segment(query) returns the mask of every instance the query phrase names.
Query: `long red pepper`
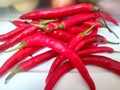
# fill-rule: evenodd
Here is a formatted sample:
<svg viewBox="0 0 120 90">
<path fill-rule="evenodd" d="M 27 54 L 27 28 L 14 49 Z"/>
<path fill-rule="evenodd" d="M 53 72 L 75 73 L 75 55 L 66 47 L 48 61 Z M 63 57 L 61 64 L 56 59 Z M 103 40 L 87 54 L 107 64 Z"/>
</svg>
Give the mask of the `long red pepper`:
<svg viewBox="0 0 120 90">
<path fill-rule="evenodd" d="M 113 58 L 105 57 L 107 56 L 93 55 L 88 55 L 84 57 L 81 57 L 84 63 L 84 64 L 89 65 L 93 65 L 98 66 L 113 72 L 118 75 L 120 75 L 120 62 L 117 61 L 112 59 Z M 51 77 L 45 87 L 45 90 L 52 90 L 52 89 L 60 78 L 66 73 L 73 69 L 74 68 L 72 64 L 69 62 L 65 62 L 62 66 L 57 69 L 51 76 Z"/>
<path fill-rule="evenodd" d="M 102 15 L 103 18 L 108 21 L 118 26 L 118 21 L 117 20 L 106 13 L 101 12 L 103 13 L 100 15 L 98 12 L 98 16 L 102 17 L 100 16 Z"/>
<path fill-rule="evenodd" d="M 83 22 L 84 21 L 91 19 L 98 18 L 98 16 L 96 16 L 96 13 L 98 12 L 94 12 L 90 13 L 83 13 L 74 15 L 71 17 L 62 21 L 61 22 L 58 26 L 58 28 L 63 29 L 67 29 L 77 24 L 79 24 Z"/>
<path fill-rule="evenodd" d="M 0 71 L 0 77 L 1 77 L 9 70 L 16 64 L 20 61 L 23 60 L 23 59 L 37 51 L 41 48 L 43 47 L 34 46 L 32 47 L 25 47 L 21 49 L 15 53 L 9 58 L 8 57 L 8 61 L 7 59 L 6 62 L 1 66 Z"/>
<path fill-rule="evenodd" d="M 90 13 L 83 13 L 74 15 L 70 18 L 63 20 L 59 26 L 58 27 L 62 29 L 65 29 L 75 25 L 75 24 L 79 24 L 84 21 L 86 20 L 99 18 L 104 18 L 105 20 L 112 21 L 112 20 L 105 19 L 107 18 L 103 16 L 105 16 L 104 12 L 103 14 L 102 12 L 101 14 L 97 12 L 94 12 Z M 112 18 L 112 17 L 111 16 L 111 18 Z M 117 22 L 116 21 L 116 23 L 117 23 Z M 107 28 L 108 28 L 108 27 L 107 26 Z M 102 17 L 101 17 L 101 16 L 102 16 Z"/>
<path fill-rule="evenodd" d="M 88 29 L 81 33 L 80 33 L 71 39 L 68 43 L 68 47 L 71 47 L 69 48 L 74 49 L 76 46 L 83 38 L 89 31 L 91 31 L 96 24 L 95 24 Z M 47 79 L 49 79 L 49 74 L 50 76 L 52 72 L 53 73 L 56 69 L 57 68 L 58 68 L 60 64 L 64 61 L 65 57 L 64 56 L 59 54 L 58 56 L 53 62 L 50 69 L 47 77 L 46 81 L 49 81 Z"/>
<path fill-rule="evenodd" d="M 45 35 L 41 33 L 37 33 L 31 36 L 26 37 L 28 38 L 23 39 L 22 44 L 21 42 L 20 47 L 27 46 L 39 45 L 46 46 L 53 49 L 54 50 L 63 55 L 70 60 L 71 63 L 76 67 L 79 72 L 83 77 L 88 84 L 91 90 L 95 90 L 95 86 L 93 81 L 90 76 L 86 68 L 80 58 L 75 52 L 65 45 L 65 43 L 63 43 L 63 42 L 51 37 Z"/>
<path fill-rule="evenodd" d="M 95 36 L 90 37 L 92 38 L 87 39 L 83 40 L 85 39 L 81 40 L 81 41 L 77 46 L 76 44 L 77 47 L 75 49 L 76 53 L 79 49 L 80 51 L 77 53 L 82 56 L 83 54 L 83 56 L 87 54 L 90 54 L 104 52 L 110 52 L 111 54 L 111 49 L 113 53 L 113 49 L 109 47 L 94 47 L 93 49 L 93 47 L 89 49 L 81 50 L 80 49 L 84 47 L 88 44 L 95 43 L 106 43 L 117 44 L 119 43 L 116 43 L 108 41 L 103 37 L 99 35 L 95 35 Z M 57 68 L 58 68 L 65 58 L 64 56 L 59 55 L 53 62 L 49 71 L 47 78 L 46 79 L 46 83 L 49 79 L 49 77 L 56 69 Z M 74 43 L 71 43 L 73 46 L 75 41 L 72 42 Z"/>
<path fill-rule="evenodd" d="M 2 52 L 7 49 L 11 47 L 19 42 L 24 38 L 27 36 L 28 36 L 34 33 L 38 32 L 39 29 L 35 27 L 31 26 L 26 26 L 28 27 L 24 28 L 24 30 L 18 34 L 17 34 L 13 37 L 1 45 L 0 46 L 0 52 Z"/>
<path fill-rule="evenodd" d="M 17 27 L 19 27 L 27 25 L 26 22 L 19 20 L 14 20 L 12 23 Z"/>
<path fill-rule="evenodd" d="M 92 36 L 89 38 L 84 39 L 75 47 L 75 51 L 77 51 L 89 45 L 94 44 L 119 44 L 119 43 L 108 41 L 104 36 L 98 35 L 94 35 L 96 36 Z"/>
<path fill-rule="evenodd" d="M 25 15 L 20 16 L 20 19 L 47 19 L 60 18 L 71 15 L 82 12 L 88 12 L 95 11 L 99 9 L 98 7 L 94 6 L 91 4 L 76 4 L 76 5 L 65 7 L 57 8 L 53 8 L 45 10 L 37 10 L 29 13 L 23 14 Z"/>
<path fill-rule="evenodd" d="M 75 36 L 72 34 L 59 29 L 60 30 L 57 30 L 47 33 L 46 34 L 59 39 L 64 41 L 67 42 L 73 37 Z M 48 29 L 48 31 L 52 28 L 54 28 L 52 27 L 57 25 L 57 23 L 55 22 L 50 22 L 46 27 L 46 31 L 45 29 L 46 33 Z M 22 27 L 20 26 L 25 26 L 29 25 L 25 23 L 18 20 L 15 20 L 14 22 L 16 25 L 16 26 L 20 27 L 18 26 Z M 30 22 L 33 24 L 40 23 L 38 21 L 34 22 L 35 21 Z M 46 19 L 45 21 L 47 21 Z M 87 27 L 86 29 L 88 29 Z M 41 23 L 42 23 L 42 22 L 41 21 Z"/>
<path fill-rule="evenodd" d="M 69 62 L 65 62 L 61 67 L 57 68 L 57 70 L 53 73 L 52 74 L 50 77 L 50 78 L 46 84 L 45 88 L 43 89 L 46 90 L 52 90 L 55 85 L 60 78 L 62 76 L 66 73 L 70 71 L 70 70 L 74 68 L 72 64 Z M 54 77 L 54 78 L 53 79 L 53 77 Z M 92 90 L 92 89 L 91 88 L 91 90 Z"/>
<path fill-rule="evenodd" d="M 19 64 L 7 77 L 5 82 L 6 84 L 9 79 L 10 79 L 16 74 L 20 72 L 24 72 L 27 71 L 40 64 L 56 56 L 58 53 L 52 50 L 49 50 L 45 52 L 37 55 L 29 59 L 28 59 L 25 61 Z"/>
<path fill-rule="evenodd" d="M 28 27 L 24 26 L 22 27 L 15 28 L 14 30 L 13 30 L 4 34 L 0 35 L 0 41 L 4 41 L 8 40 L 14 36 L 22 31 Z"/>
<path fill-rule="evenodd" d="M 78 51 L 78 55 L 84 56 L 84 55 L 96 53 L 105 52 L 109 53 L 120 52 L 118 51 L 114 51 L 114 49 L 110 47 L 106 46 L 98 46 L 100 47 L 95 47 L 88 49 L 86 49 Z"/>
</svg>

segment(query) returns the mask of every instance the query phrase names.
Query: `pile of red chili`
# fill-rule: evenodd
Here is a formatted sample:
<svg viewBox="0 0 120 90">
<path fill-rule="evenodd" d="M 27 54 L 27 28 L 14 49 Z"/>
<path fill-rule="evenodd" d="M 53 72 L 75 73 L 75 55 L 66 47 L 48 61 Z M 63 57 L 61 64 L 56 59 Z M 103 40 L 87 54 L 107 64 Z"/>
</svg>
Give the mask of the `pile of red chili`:
<svg viewBox="0 0 120 90">
<path fill-rule="evenodd" d="M 98 54 L 103 53 L 113 53 L 118 52 L 120 51 L 116 51 L 112 48 L 104 44 L 119 44 L 119 42 L 114 42 L 108 41 L 104 36 L 97 34 L 101 27 L 102 28 L 106 28 L 118 38 L 119 38 L 108 26 L 106 23 L 107 20 L 115 25 L 118 25 L 118 22 L 112 17 L 107 14 L 102 12 L 99 7 L 92 5 L 94 4 L 87 3 L 83 3 L 85 4 L 78 4 L 70 6 L 59 8 L 53 8 L 45 10 L 37 10 L 20 16 L 20 20 L 15 20 L 12 22 L 17 28 L 5 34 L 0 35 L 0 41 L 3 42 L 0 46 L 0 52 L 4 52 L 4 51 L 8 52 L 16 50 L 18 50 L 1 66 L 0 71 L 0 77 L 1 77 L 5 74 L 12 69 L 14 70 L 7 76 L 9 77 L 6 78 L 6 82 L 16 74 L 20 72 L 25 72 L 43 63 L 54 58 L 47 76 L 46 79 L 46 83 L 45 90 L 52 90 L 55 85 L 60 78 L 66 73 L 72 70 L 72 69 L 76 69 L 86 82 L 91 90 L 96 90 L 96 88 L 95 84 L 88 71 L 85 65 L 93 65 L 101 67 L 113 72 L 118 75 L 120 75 L 120 62 L 109 57 L 100 55 Z M 49 50 L 34 56 L 31 55 L 41 50 L 46 47 L 50 49 Z M 9 48 L 17 44 L 20 43 L 17 47 L 12 49 L 13 50 L 9 50 Z M 30 55 L 31 59 L 27 59 Z M 14 69 L 12 68 L 15 66 L 17 67 Z"/>
</svg>

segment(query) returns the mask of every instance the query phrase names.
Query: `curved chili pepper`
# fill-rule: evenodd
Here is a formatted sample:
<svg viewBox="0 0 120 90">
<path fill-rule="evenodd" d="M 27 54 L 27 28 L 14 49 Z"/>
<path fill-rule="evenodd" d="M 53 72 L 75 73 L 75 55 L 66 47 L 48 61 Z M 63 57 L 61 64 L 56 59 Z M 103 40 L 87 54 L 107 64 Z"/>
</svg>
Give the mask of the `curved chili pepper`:
<svg viewBox="0 0 120 90">
<path fill-rule="evenodd" d="M 113 58 L 109 58 L 105 56 L 95 55 L 86 55 L 88 56 L 81 57 L 84 63 L 84 64 L 89 65 L 93 65 L 98 66 L 113 72 L 118 75 L 120 75 L 120 62 L 117 61 L 112 59 Z M 48 89 L 52 90 L 52 89 L 60 78 L 65 74 L 74 68 L 72 64 L 68 61 L 69 62 L 66 62 L 53 73 L 50 78 L 45 87 L 45 90 L 50 90 Z"/>
<path fill-rule="evenodd" d="M 63 55 L 70 60 L 70 61 L 77 69 L 81 74 L 88 84 L 91 90 L 95 90 L 95 86 L 93 81 L 90 76 L 86 68 L 80 58 L 75 52 L 65 45 L 65 43 L 63 43 L 63 42 L 51 37 L 45 35 L 41 33 L 37 33 L 31 36 L 29 36 L 23 40 L 20 46 L 20 47 L 27 46 L 39 45 L 46 46 L 53 49 L 54 50 Z"/>
<path fill-rule="evenodd" d="M 58 27 L 58 28 L 63 29 L 67 29 L 77 24 L 79 24 L 85 21 L 91 19 L 95 19 L 99 17 L 95 14 L 98 12 L 93 12 L 91 13 L 83 13 L 74 15 L 71 17 L 62 21 L 61 22 Z"/>
<path fill-rule="evenodd" d="M 86 49 L 78 51 L 78 55 L 84 56 L 84 55 L 96 53 L 104 52 L 111 53 L 118 52 L 120 51 L 116 51 L 112 48 L 107 46 L 100 46 L 98 47 L 97 47 L 93 48 L 95 47 L 88 49 L 84 50 Z"/>
<path fill-rule="evenodd" d="M 49 50 L 45 52 L 37 55 L 19 64 L 7 77 L 5 83 L 7 83 L 7 81 L 11 79 L 14 75 L 20 72 L 24 72 L 27 71 L 40 64 L 56 56 L 58 53 L 52 50 Z"/>
<path fill-rule="evenodd" d="M 23 32 L 22 30 L 19 34 L 17 34 L 13 37 L 1 45 L 0 46 L 0 52 L 2 52 L 7 49 L 13 46 L 19 42 L 24 38 L 27 36 L 28 36 L 37 32 L 38 32 L 39 29 L 36 27 L 30 26 L 26 26 L 28 27 L 24 28 Z"/>
<path fill-rule="evenodd" d="M 22 27 L 15 28 L 14 30 L 13 30 L 7 33 L 0 35 L 0 41 L 4 41 L 8 40 L 17 34 L 21 32 L 28 27 L 24 26 Z"/>
<path fill-rule="evenodd" d="M 99 18 L 104 18 L 105 20 L 112 21 L 112 20 L 105 19 L 107 18 L 103 16 L 106 14 L 102 13 L 101 14 L 97 12 L 93 12 L 91 13 L 83 13 L 74 15 L 71 17 L 62 21 L 58 27 L 59 28 L 64 29 L 68 28 L 77 24 L 79 24 L 84 21 L 86 20 Z M 102 16 L 103 17 L 101 17 L 101 16 Z M 111 18 L 112 18 L 112 17 L 111 16 Z M 108 27 L 107 26 L 107 28 L 108 28 Z"/>
<path fill-rule="evenodd" d="M 34 46 L 32 47 L 26 47 L 21 49 L 15 53 L 9 58 L 8 57 L 8 61 L 7 59 L 6 62 L 1 66 L 0 71 L 0 77 L 1 77 L 9 70 L 16 64 L 20 61 L 27 57 L 28 56 L 39 50 L 39 49 L 43 47 Z"/>
<path fill-rule="evenodd" d="M 94 25 L 90 27 L 90 28 L 85 31 L 81 33 L 80 33 L 71 39 L 68 43 L 68 47 L 71 47 L 69 48 L 74 49 L 76 46 L 83 38 L 87 33 L 93 29 L 96 24 L 94 24 Z M 58 55 L 58 56 L 53 62 L 49 71 L 49 73 L 48 73 L 46 81 L 49 81 L 47 79 L 49 79 L 49 74 L 50 76 L 52 72 L 53 73 L 56 69 L 57 68 L 58 68 L 60 64 L 64 61 L 65 57 L 62 55 Z"/>
<path fill-rule="evenodd" d="M 79 43 L 75 48 L 75 51 L 77 51 L 89 45 L 94 44 L 119 44 L 119 43 L 108 41 L 104 36 L 100 35 L 96 35 L 94 36 L 89 37 L 91 38 L 87 38 L 85 39 L 80 42 Z"/>
<path fill-rule="evenodd" d="M 76 14 L 82 12 L 88 12 L 95 11 L 99 9 L 98 7 L 94 6 L 91 4 L 76 4 L 76 5 L 65 7 L 58 8 L 54 8 L 46 10 L 37 10 L 29 13 L 23 14 L 25 15 L 20 16 L 20 19 L 51 19 L 56 18 L 54 19 L 59 18 L 60 18 L 71 15 Z"/>
</svg>

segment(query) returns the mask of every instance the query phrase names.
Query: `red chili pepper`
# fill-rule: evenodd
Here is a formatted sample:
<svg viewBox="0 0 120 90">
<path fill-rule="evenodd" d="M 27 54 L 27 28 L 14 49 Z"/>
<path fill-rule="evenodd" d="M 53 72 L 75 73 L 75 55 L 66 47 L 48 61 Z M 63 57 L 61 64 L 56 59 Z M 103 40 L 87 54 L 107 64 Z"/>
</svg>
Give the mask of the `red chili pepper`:
<svg viewBox="0 0 120 90">
<path fill-rule="evenodd" d="M 106 13 L 104 13 L 102 12 L 100 16 L 99 14 L 100 18 L 102 14 L 102 16 L 103 18 L 108 21 L 118 26 L 118 21 L 117 20 Z"/>
<path fill-rule="evenodd" d="M 88 12 L 95 11 L 99 9 L 98 7 L 94 6 L 91 4 L 76 4 L 76 5 L 65 7 L 58 8 L 54 8 L 46 10 L 37 10 L 29 13 L 23 14 L 25 15 L 20 16 L 20 19 L 47 19 L 60 18 L 71 15 L 76 14 L 82 12 Z"/>
<path fill-rule="evenodd" d="M 19 64 L 7 77 L 5 83 L 7 83 L 7 81 L 11 79 L 14 75 L 20 72 L 25 72 L 40 64 L 56 56 L 57 54 L 58 53 L 52 50 L 49 50 L 45 52 L 35 56 Z"/>
<path fill-rule="evenodd" d="M 53 73 L 52 74 L 45 87 L 44 90 L 52 90 L 55 85 L 60 78 L 62 76 L 66 73 L 70 71 L 70 70 L 74 68 L 72 64 L 69 62 L 67 62 L 60 67 Z M 53 77 L 54 77 L 54 78 L 53 79 Z M 92 90 L 92 89 L 91 88 L 91 90 Z"/>
<path fill-rule="evenodd" d="M 21 47 L 25 46 L 29 46 L 38 45 L 46 46 L 53 49 L 54 50 L 63 55 L 70 60 L 70 61 L 77 69 L 81 74 L 85 80 L 88 84 L 91 89 L 91 90 L 95 90 L 95 86 L 93 81 L 90 76 L 86 68 L 80 58 L 75 52 L 65 45 L 65 43 L 63 43 L 63 42 L 51 37 L 45 35 L 41 33 L 37 33 L 31 36 L 29 36 L 22 41 L 21 46 Z"/>
<path fill-rule="evenodd" d="M 120 51 L 116 51 L 112 48 L 107 46 L 99 46 L 101 47 L 97 47 L 93 48 L 95 47 L 88 49 L 84 50 L 86 49 L 78 51 L 78 55 L 84 56 L 85 55 L 96 53 L 104 52 L 105 54 L 105 52 L 110 53 L 118 52 Z"/>
<path fill-rule="evenodd" d="M 92 36 L 89 38 L 84 39 L 76 46 L 75 51 L 77 51 L 89 45 L 90 47 L 92 43 L 93 44 L 119 44 L 119 43 L 108 41 L 104 36 L 98 35 L 94 35 L 96 36 Z"/>
<path fill-rule="evenodd" d="M 91 13 L 83 13 L 74 15 L 71 17 L 62 21 L 61 22 L 58 26 L 58 28 L 63 29 L 67 29 L 77 24 L 79 24 L 87 20 L 97 18 L 99 17 L 95 14 L 98 12 L 93 12 Z"/>
<path fill-rule="evenodd" d="M 68 43 L 68 47 L 71 47 L 69 48 L 74 49 L 76 46 L 83 38 L 91 29 L 92 31 L 92 29 L 95 25 L 95 24 L 92 26 L 87 30 L 81 33 L 80 33 L 71 39 Z M 52 64 L 47 77 L 46 82 L 48 81 L 49 77 L 51 74 L 52 73 L 56 70 L 56 67 L 57 69 L 64 60 L 66 58 L 62 55 L 58 55 L 58 56 L 54 61 Z"/>
<path fill-rule="evenodd" d="M 0 71 L 0 77 L 1 77 L 9 70 L 16 64 L 20 61 L 27 57 L 28 56 L 32 54 L 41 48 L 43 47 L 34 46 L 32 47 L 26 47 L 21 49 L 14 54 L 9 58 L 7 59 L 9 60 L 5 60 L 7 61 L 1 66 Z"/>
<path fill-rule="evenodd" d="M 4 41 L 8 40 L 14 36 L 22 31 L 28 27 L 24 26 L 23 27 L 19 27 L 7 33 L 0 35 L 0 41 Z"/>
<path fill-rule="evenodd" d="M 26 22 L 24 22 L 20 20 L 14 20 L 12 23 L 17 27 L 19 27 L 27 25 Z"/>
<path fill-rule="evenodd" d="M 15 37 L 13 37 L 6 42 L 1 45 L 0 46 L 0 52 L 2 52 L 7 49 L 11 47 L 21 41 L 21 40 L 27 36 L 28 36 L 34 33 L 38 32 L 39 29 L 35 27 L 31 26 L 26 26 L 28 27 L 24 28 L 25 29 L 21 32 L 15 35 L 13 36 Z"/>
<path fill-rule="evenodd" d="M 94 55 L 86 55 L 88 56 L 81 57 L 84 63 L 84 64 L 89 65 L 93 65 L 98 66 L 113 72 L 118 75 L 120 75 L 120 62 L 117 61 L 112 59 L 113 58 L 104 57 L 106 56 Z M 69 62 L 65 62 L 62 66 L 57 69 L 51 76 L 45 87 L 45 90 L 52 90 L 52 89 L 60 78 L 66 73 L 73 69 L 74 68 L 72 64 Z"/>
<path fill-rule="evenodd" d="M 105 20 L 108 20 L 108 19 L 106 19 L 106 17 L 104 17 L 104 13 L 102 13 L 101 14 L 97 12 L 92 12 L 92 13 L 81 13 L 81 14 L 73 15 L 73 16 L 67 19 L 66 19 L 61 22 L 60 25 L 58 26 L 59 28 L 64 29 L 71 27 L 72 26 L 76 25 L 76 24 L 80 24 L 82 22 L 90 19 L 96 19 L 96 18 L 104 18 Z M 111 21 L 109 20 L 109 21 Z M 112 17 L 111 17 L 112 18 Z M 107 28 L 108 28 L 108 27 Z"/>
</svg>

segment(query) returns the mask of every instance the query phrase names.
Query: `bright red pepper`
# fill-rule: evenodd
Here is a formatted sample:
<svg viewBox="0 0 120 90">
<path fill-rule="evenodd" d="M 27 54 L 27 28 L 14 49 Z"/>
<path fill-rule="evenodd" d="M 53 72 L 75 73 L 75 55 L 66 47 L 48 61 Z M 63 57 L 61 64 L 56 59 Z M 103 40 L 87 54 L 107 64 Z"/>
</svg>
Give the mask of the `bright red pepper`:
<svg viewBox="0 0 120 90">
<path fill-rule="evenodd" d="M 76 67 L 79 72 L 83 77 L 88 84 L 91 90 L 95 90 L 95 86 L 93 81 L 90 76 L 86 68 L 80 58 L 75 52 L 68 47 L 67 46 L 66 44 L 61 41 L 58 40 L 54 38 L 52 38 L 41 33 L 37 33 L 31 36 L 29 36 L 22 41 L 21 46 L 28 46 L 39 45 L 46 46 L 53 49 L 54 50 L 63 55 L 70 60 L 71 63 Z"/>
<path fill-rule="evenodd" d="M 89 65 L 93 65 L 98 66 L 113 72 L 118 75 L 120 75 L 120 62 L 117 61 L 112 59 L 113 58 L 104 57 L 106 56 L 94 55 L 86 55 L 88 56 L 81 57 L 84 63 L 84 64 Z M 69 61 L 67 62 L 66 62 L 53 73 L 50 78 L 45 87 L 45 90 L 52 90 L 52 89 L 60 78 L 65 74 L 74 68 L 74 67 Z"/>
<path fill-rule="evenodd" d="M 21 32 L 15 35 L 13 36 L 15 37 L 13 37 L 4 43 L 0 45 L 0 52 L 2 52 L 7 49 L 13 46 L 18 43 L 24 38 L 27 36 L 31 35 L 37 32 L 38 32 L 39 29 L 37 27 L 29 26 L 25 27 L 27 28 L 23 28 L 25 29 Z"/>
<path fill-rule="evenodd" d="M 11 79 L 14 75 L 20 72 L 25 72 L 40 64 L 56 56 L 57 54 L 58 53 L 52 50 L 49 50 L 45 52 L 37 55 L 31 58 L 26 60 L 26 61 L 21 62 L 11 73 L 7 76 L 5 83 L 7 83 L 7 81 Z M 35 46 L 35 48 L 36 48 L 36 47 Z M 33 49 L 34 49 L 34 48 L 33 47 Z"/>
<path fill-rule="evenodd" d="M 7 59 L 6 62 L 1 66 L 0 71 L 0 77 L 1 77 L 9 70 L 20 61 L 21 61 L 25 58 L 29 56 L 40 49 L 41 48 L 43 47 L 34 46 L 32 47 L 26 47 L 21 49 L 15 53 L 9 58 L 8 57 L 8 61 Z"/>
<path fill-rule="evenodd" d="M 23 31 L 24 31 L 24 29 L 28 28 L 25 26 L 21 27 L 20 27 L 13 29 L 15 30 L 11 30 L 11 31 L 4 34 L 0 35 L 0 41 L 4 41 L 8 40 L 17 34 Z"/>
<path fill-rule="evenodd" d="M 82 12 L 88 12 L 95 11 L 99 9 L 98 7 L 94 6 L 91 4 L 77 4 L 75 5 L 66 7 L 56 8 L 49 9 L 45 10 L 38 10 L 25 14 L 21 16 L 20 15 L 20 19 L 51 19 L 56 18 L 54 19 L 59 18 L 60 18 L 71 15 L 76 14 Z"/>
</svg>

